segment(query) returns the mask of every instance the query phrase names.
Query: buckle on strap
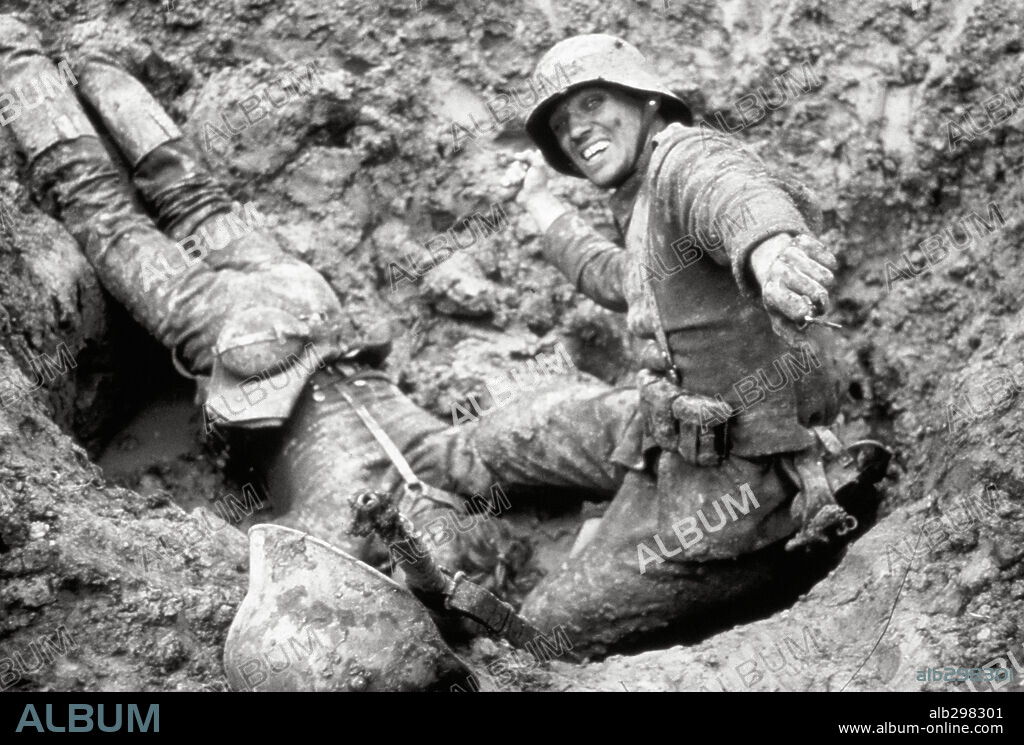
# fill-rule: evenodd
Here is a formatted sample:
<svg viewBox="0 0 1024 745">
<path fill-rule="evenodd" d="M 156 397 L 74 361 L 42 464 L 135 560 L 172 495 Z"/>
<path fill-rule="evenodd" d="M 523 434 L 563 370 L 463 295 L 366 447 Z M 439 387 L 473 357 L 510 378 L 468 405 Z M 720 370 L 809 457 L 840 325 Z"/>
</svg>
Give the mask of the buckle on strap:
<svg viewBox="0 0 1024 745">
<path fill-rule="evenodd" d="M 837 536 L 842 536 L 858 528 L 858 520 L 837 503 L 833 486 L 826 471 L 824 460 L 836 461 L 843 475 L 849 475 L 850 479 L 840 478 L 844 483 L 837 485 L 836 490 L 856 481 L 859 475 L 853 455 L 844 447 L 836 434 L 827 427 L 816 426 L 809 428 L 815 437 L 815 445 L 793 456 L 793 468 L 802 490 L 794 497 L 791 509 L 791 515 L 800 522 L 801 527 L 797 534 L 786 543 L 786 550 L 792 550 L 818 542 L 829 543 L 829 530 L 834 529 Z"/>
<path fill-rule="evenodd" d="M 845 511 L 836 501 L 821 458 L 821 450 L 817 447 L 812 447 L 795 455 L 792 461 L 802 490 L 794 497 L 790 510 L 792 515 L 800 522 L 801 527 L 797 534 L 787 542 L 786 549 L 791 550 L 817 542 L 829 543 L 829 530 L 835 529 L 837 535 L 844 535 L 859 526 L 857 519 Z"/>
</svg>

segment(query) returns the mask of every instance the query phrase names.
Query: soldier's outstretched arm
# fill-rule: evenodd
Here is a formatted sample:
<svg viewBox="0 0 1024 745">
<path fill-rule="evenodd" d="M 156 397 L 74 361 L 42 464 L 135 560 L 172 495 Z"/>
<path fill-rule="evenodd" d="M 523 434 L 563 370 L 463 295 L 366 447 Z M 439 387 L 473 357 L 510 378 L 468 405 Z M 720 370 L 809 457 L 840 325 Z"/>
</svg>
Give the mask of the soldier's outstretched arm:
<svg viewBox="0 0 1024 745">
<path fill-rule="evenodd" d="M 741 289 L 748 297 L 760 298 L 773 318 L 799 325 L 809 316 L 827 312 L 830 306 L 829 291 L 834 283 L 835 258 L 830 251 L 810 235 L 814 214 L 808 198 L 795 187 L 772 176 L 762 161 L 731 138 L 697 128 L 674 142 L 662 165 L 666 178 L 658 179 L 659 198 L 670 206 L 672 223 L 680 237 L 688 236 L 720 249 L 709 252 L 716 261 L 730 265 Z"/>
</svg>

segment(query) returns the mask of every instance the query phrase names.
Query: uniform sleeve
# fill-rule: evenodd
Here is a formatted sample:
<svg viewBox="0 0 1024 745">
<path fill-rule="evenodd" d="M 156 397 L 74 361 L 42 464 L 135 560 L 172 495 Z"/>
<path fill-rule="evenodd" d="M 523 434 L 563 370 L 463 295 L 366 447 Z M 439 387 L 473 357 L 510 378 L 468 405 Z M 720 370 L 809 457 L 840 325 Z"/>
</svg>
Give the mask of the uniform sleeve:
<svg viewBox="0 0 1024 745">
<path fill-rule="evenodd" d="M 717 262 L 730 265 L 741 292 L 753 299 L 760 296 L 760 289 L 749 267 L 750 252 L 764 241 L 782 233 L 811 233 L 810 224 L 817 227 L 820 219 L 807 191 L 797 184 L 771 176 L 762 160 L 732 139 L 702 126 L 667 145 L 670 149 L 661 164 L 656 180 L 656 198 L 669 211 L 671 228 L 676 232 L 676 239 L 712 249 L 706 252 Z"/>
<path fill-rule="evenodd" d="M 600 234 L 574 211 L 568 211 L 556 219 L 548 229 L 544 238 L 544 256 L 562 272 L 577 289 L 602 306 L 614 311 L 625 312 L 627 308 L 623 285 L 627 261 L 627 252 Z"/>
</svg>

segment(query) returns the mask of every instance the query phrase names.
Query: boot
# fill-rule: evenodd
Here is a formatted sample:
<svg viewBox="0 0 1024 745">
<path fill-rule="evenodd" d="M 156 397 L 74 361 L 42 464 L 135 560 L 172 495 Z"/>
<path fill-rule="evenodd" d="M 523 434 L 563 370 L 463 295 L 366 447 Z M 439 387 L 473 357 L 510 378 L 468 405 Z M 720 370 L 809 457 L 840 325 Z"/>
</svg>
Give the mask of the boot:
<svg viewBox="0 0 1024 745">
<path fill-rule="evenodd" d="M 43 54 L 37 33 L 10 15 L 0 16 L 0 90 L 12 91 L 13 108 L 6 117 L 20 148 L 27 156 L 29 181 L 38 197 L 51 203 L 54 211 L 82 247 L 105 289 L 128 309 L 136 320 L 170 349 L 183 356 L 190 370 L 208 368 L 223 315 L 206 314 L 201 317 L 192 311 L 192 300 L 212 284 L 200 267 L 182 268 L 178 247 L 158 230 L 140 209 L 74 95 L 73 89 L 46 84 L 46 95 L 37 100 L 30 95 L 24 106 L 24 93 L 56 77 L 53 64 Z M 153 268 L 166 267 L 166 273 Z"/>
<path fill-rule="evenodd" d="M 0 121 L 11 129 L 30 163 L 54 145 L 85 137 L 98 141 L 98 135 L 78 103 L 71 89 L 78 81 L 65 61 L 57 68 L 44 54 L 38 32 L 11 15 L 1 15 L 0 20 L 0 75 L 5 93 L 0 97 L 6 104 L 0 111 Z"/>
<path fill-rule="evenodd" d="M 210 419 L 229 426 L 250 428 L 279 426 L 288 418 L 314 365 L 369 347 L 378 350 L 388 348 L 388 338 L 361 338 L 327 281 L 312 267 L 284 251 L 252 203 L 239 206 L 203 164 L 201 158 L 145 87 L 118 65 L 117 55 L 92 52 L 82 65 L 80 93 L 103 122 L 124 158 L 133 165 L 134 184 L 156 213 L 159 224 L 185 249 L 188 262 L 203 266 L 219 282 L 237 289 L 195 297 L 196 312 L 229 314 L 217 338 L 209 381 L 205 381 L 201 399 Z M 265 381 L 256 394 L 253 381 Z"/>
<path fill-rule="evenodd" d="M 81 73 L 80 93 L 98 115 L 123 156 L 132 166 L 135 185 L 146 200 L 157 212 L 159 225 L 176 241 L 205 228 L 217 235 L 206 222 L 238 206 L 201 163 L 198 155 L 160 105 L 139 81 L 119 66 L 115 56 L 103 56 L 94 52 L 84 60 Z"/>
</svg>

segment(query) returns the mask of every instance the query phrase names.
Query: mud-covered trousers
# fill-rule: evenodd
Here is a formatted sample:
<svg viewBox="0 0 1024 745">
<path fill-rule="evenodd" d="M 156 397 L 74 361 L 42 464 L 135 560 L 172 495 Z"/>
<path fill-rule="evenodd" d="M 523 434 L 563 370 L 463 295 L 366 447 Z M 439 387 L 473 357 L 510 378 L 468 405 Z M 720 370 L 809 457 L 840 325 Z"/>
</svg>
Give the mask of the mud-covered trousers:
<svg viewBox="0 0 1024 745">
<path fill-rule="evenodd" d="M 417 407 L 392 384 L 348 389 L 367 406 L 400 448 L 419 477 L 433 486 L 466 495 L 487 495 L 495 483 L 515 501 L 515 493 L 562 489 L 585 492 L 590 500 L 612 500 L 593 537 L 586 546 L 540 582 L 525 600 L 521 613 L 548 633 L 561 629 L 580 653 L 599 654 L 668 632 L 675 639 L 697 636 L 774 602 L 792 581 L 799 559 L 785 553 L 779 543 L 734 559 L 705 561 L 681 560 L 680 541 L 669 528 L 678 495 L 661 495 L 649 470 L 632 470 L 612 461 L 637 412 L 637 389 L 568 381 L 522 392 L 505 406 L 485 411 L 478 419 L 452 426 Z M 684 466 L 674 482 L 714 500 L 726 494 L 737 496 L 741 485 L 747 485 L 765 503 L 785 504 L 797 490 L 778 466 L 778 457 L 753 460 L 729 457 L 716 467 Z M 666 550 L 662 562 L 649 558 L 642 566 L 637 552 L 640 541 L 661 555 L 655 536 Z M 345 426 L 359 427 L 358 419 Z"/>
</svg>

